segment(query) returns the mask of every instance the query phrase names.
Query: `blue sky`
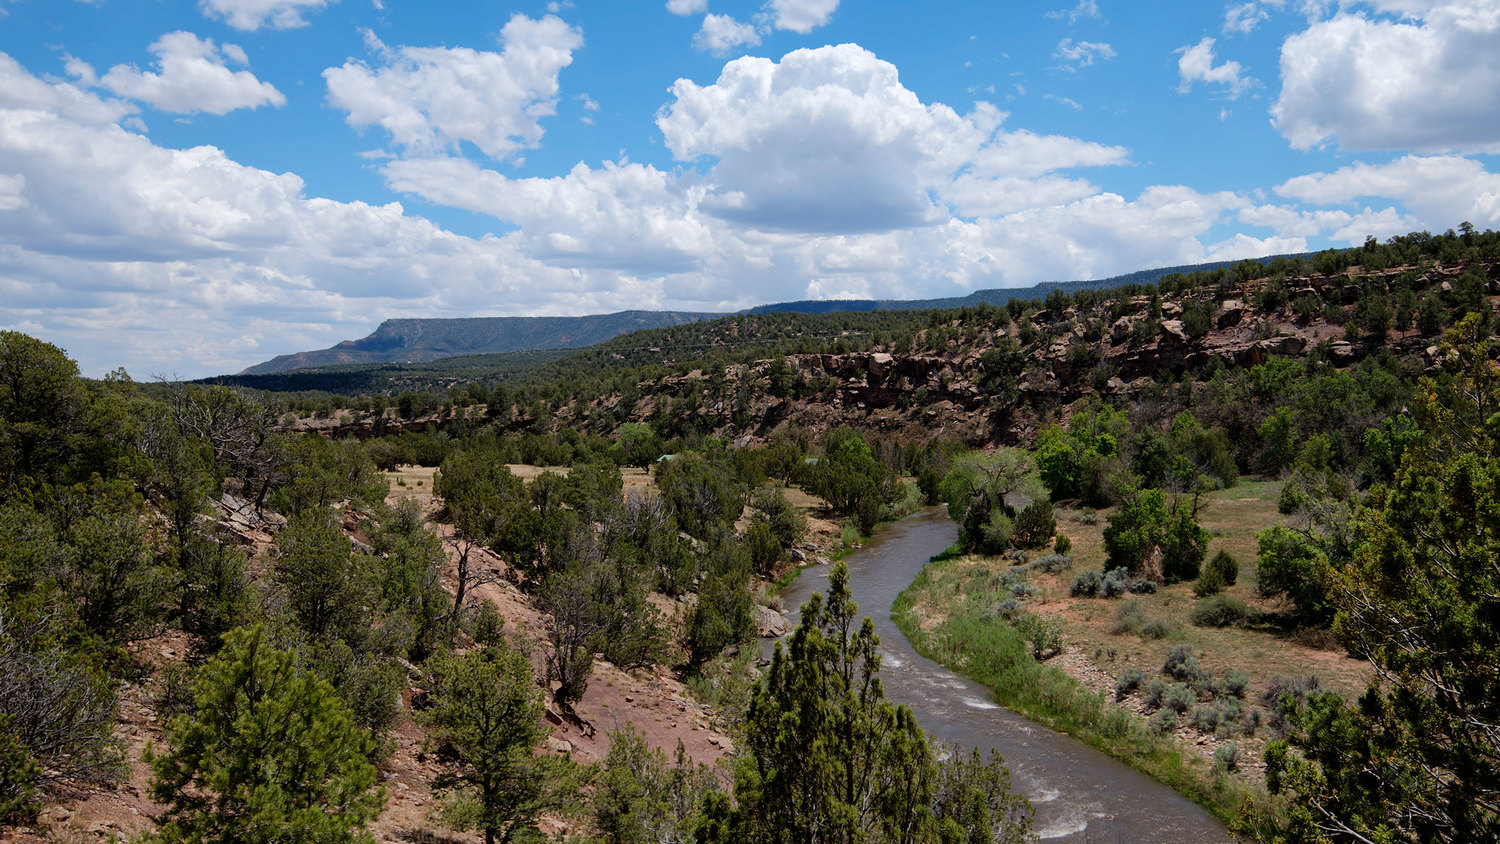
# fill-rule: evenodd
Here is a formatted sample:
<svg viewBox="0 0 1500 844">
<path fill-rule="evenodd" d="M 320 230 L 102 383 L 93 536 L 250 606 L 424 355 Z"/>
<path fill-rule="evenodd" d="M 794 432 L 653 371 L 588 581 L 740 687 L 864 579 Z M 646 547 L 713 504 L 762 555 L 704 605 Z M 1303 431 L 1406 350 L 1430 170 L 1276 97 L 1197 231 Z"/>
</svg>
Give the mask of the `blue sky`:
<svg viewBox="0 0 1500 844">
<path fill-rule="evenodd" d="M 1344 246 L 1414 230 L 1500 223 L 1500 0 L 1230 0 L 1223 2 L 912 3 L 869 0 L 678 0 L 450 3 L 377 0 L 0 0 L 0 324 L 64 346 L 92 376 L 123 365 L 135 376 L 222 374 L 277 355 L 365 335 L 386 317 L 600 313 L 636 307 L 721 311 L 794 298 L 933 297 L 1054 280 L 1103 277 L 1150 267 Z"/>
</svg>

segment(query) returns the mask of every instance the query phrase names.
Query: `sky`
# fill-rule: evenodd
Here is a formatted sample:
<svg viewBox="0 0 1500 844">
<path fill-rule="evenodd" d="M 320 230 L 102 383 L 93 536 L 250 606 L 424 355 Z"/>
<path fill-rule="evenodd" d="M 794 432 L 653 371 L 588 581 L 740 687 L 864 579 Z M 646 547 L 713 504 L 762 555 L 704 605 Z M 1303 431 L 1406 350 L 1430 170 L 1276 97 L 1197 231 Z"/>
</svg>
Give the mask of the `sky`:
<svg viewBox="0 0 1500 844">
<path fill-rule="evenodd" d="M 1347 246 L 1417 230 L 1500 226 L 1500 0 L 1154 0 L 894 2 L 890 0 L 487 0 L 0 0 L 0 325 L 60 345 L 93 377 L 124 366 L 133 378 L 207 376 L 367 334 L 386 318 L 608 313 L 633 308 L 720 312 L 793 299 L 937 297 L 1048 281 L 1107 277 L 1140 269 Z"/>
</svg>

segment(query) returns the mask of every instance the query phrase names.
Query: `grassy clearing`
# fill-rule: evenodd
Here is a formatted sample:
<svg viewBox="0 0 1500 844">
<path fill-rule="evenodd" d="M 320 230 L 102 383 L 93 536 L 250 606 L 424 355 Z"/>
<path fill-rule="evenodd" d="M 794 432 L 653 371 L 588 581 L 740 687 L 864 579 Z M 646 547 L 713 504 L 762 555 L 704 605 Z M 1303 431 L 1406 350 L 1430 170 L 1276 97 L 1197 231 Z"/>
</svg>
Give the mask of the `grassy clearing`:
<svg viewBox="0 0 1500 844">
<path fill-rule="evenodd" d="M 1033 659 L 1030 646 L 1012 625 L 996 617 L 993 608 L 995 579 L 986 568 L 976 567 L 971 558 L 949 554 L 928 564 L 893 606 L 893 618 L 919 652 L 994 689 L 996 701 L 1033 720 L 1069 734 L 1134 767 L 1202 805 L 1234 829 L 1248 831 L 1259 827 L 1276 812 L 1272 800 L 1260 789 L 1231 774 L 1219 770 L 1195 754 L 1187 752 L 1171 737 L 1152 732 L 1137 714 L 1107 701 L 1103 693 L 1093 690 L 1057 668 Z"/>
<path fill-rule="evenodd" d="M 1190 583 L 1175 584 L 1150 595 L 1130 595 L 1120 599 L 1071 598 L 1068 590 L 1074 578 L 1087 570 L 1102 571 L 1106 565 L 1102 537 L 1110 510 L 1099 511 L 1097 524 L 1085 524 L 1085 510 L 1058 508 L 1058 530 L 1072 541 L 1075 564 L 1070 570 L 1053 575 L 1035 575 L 1032 580 L 1042 591 L 1030 609 L 1062 624 L 1071 649 L 1088 655 L 1100 670 L 1116 676 L 1131 666 L 1152 674 L 1159 670 L 1170 646 L 1188 644 L 1205 664 L 1219 671 L 1233 668 L 1249 674 L 1250 697 L 1257 697 L 1269 687 L 1273 678 L 1317 676 L 1322 686 L 1352 699 L 1361 694 L 1369 678 L 1368 664 L 1348 657 L 1325 629 L 1299 630 L 1279 622 L 1285 606 L 1259 598 L 1255 584 L 1256 533 L 1283 520 L 1276 507 L 1282 483 L 1245 478 L 1233 488 L 1207 494 L 1199 520 L 1212 536 L 1208 550 L 1209 558 L 1223 548 L 1240 562 L 1239 580 L 1223 594 L 1247 604 L 1258 619 L 1247 628 L 1206 628 L 1193 626 L 1189 615 L 1198 603 Z M 1161 638 L 1133 633 L 1115 633 L 1122 605 L 1132 600 Z M 1007 560 L 982 562 L 998 571 L 1009 565 Z"/>
</svg>

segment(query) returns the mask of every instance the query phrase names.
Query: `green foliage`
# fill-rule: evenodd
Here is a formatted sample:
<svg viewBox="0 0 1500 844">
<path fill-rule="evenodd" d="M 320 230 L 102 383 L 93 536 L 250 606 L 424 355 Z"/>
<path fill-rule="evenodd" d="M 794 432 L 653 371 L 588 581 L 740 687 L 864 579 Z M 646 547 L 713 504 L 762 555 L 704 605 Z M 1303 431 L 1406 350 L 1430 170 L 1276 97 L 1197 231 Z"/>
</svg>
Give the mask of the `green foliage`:
<svg viewBox="0 0 1500 844">
<path fill-rule="evenodd" d="M 286 595 L 288 611 L 299 627 L 312 638 L 339 637 L 361 641 L 368 629 L 374 590 L 368 578 L 363 555 L 356 555 L 350 542 L 328 511 L 305 511 L 294 518 L 277 536 L 274 580 Z"/>
<path fill-rule="evenodd" d="M 711 801 L 700 840 L 773 842 L 908 841 L 969 841 L 980 829 L 980 841 L 1012 840 L 1030 830 L 1030 807 L 1011 793 L 1003 765 L 993 756 L 987 766 L 974 756 L 944 771 L 908 709 L 885 702 L 879 681 L 878 641 L 868 617 L 856 628 L 856 608 L 849 598 L 847 569 L 840 562 L 831 574 L 827 603 L 817 594 L 803 607 L 802 621 L 785 650 L 778 646 L 762 687 L 756 692 L 747 717 L 746 742 L 748 753 L 736 771 L 735 808 Z"/>
<path fill-rule="evenodd" d="M 1327 557 L 1317 541 L 1305 533 L 1279 525 L 1257 533 L 1257 590 L 1265 598 L 1283 597 L 1291 602 L 1297 614 L 1308 620 L 1326 619 L 1331 612 L 1322 575 L 1328 568 Z"/>
<path fill-rule="evenodd" d="M 679 741 L 675 762 L 669 762 L 664 752 L 647 744 L 643 735 L 628 724 L 610 734 L 610 749 L 604 760 L 604 769 L 599 778 L 592 807 L 594 823 L 603 840 L 615 844 L 691 844 L 695 839 L 699 807 L 711 793 L 718 793 L 717 781 L 709 769 L 688 759 L 683 745 Z"/>
<path fill-rule="evenodd" d="M 17 738 L 11 728 L 13 717 L 7 714 L 0 713 L 0 828 L 10 824 L 19 825 L 31 819 L 40 808 L 37 785 L 42 773 L 40 768 Z"/>
<path fill-rule="evenodd" d="M 0 331 L 0 487 L 10 487 L 22 478 L 54 479 L 76 446 L 87 398 L 75 363 L 58 347 L 13 331 Z"/>
<path fill-rule="evenodd" d="M 697 666 L 716 656 L 728 646 L 745 640 L 754 633 L 754 625 L 749 591 L 750 565 L 748 554 L 737 543 L 722 541 L 709 552 L 703 579 L 698 589 L 698 600 L 688 619 L 687 646 L 691 662 Z"/>
<path fill-rule="evenodd" d="M 993 554 L 1002 552 L 1008 545 L 1014 532 L 1013 511 L 1007 500 L 1019 497 L 1044 498 L 1027 455 L 1022 451 L 1002 448 L 992 454 L 970 453 L 957 458 L 940 488 L 951 518 L 959 523 L 959 543 L 967 550 Z"/>
<path fill-rule="evenodd" d="M 752 496 L 751 503 L 753 510 L 751 517 L 752 524 L 766 524 L 782 552 L 790 549 L 803 541 L 807 532 L 807 520 L 801 511 L 787 499 L 783 490 L 777 486 L 759 490 Z"/>
<path fill-rule="evenodd" d="M 1219 594 L 1214 594 L 1196 604 L 1190 614 L 1190 620 L 1195 626 L 1216 628 L 1245 626 L 1252 619 L 1252 612 L 1244 602 L 1230 596 Z"/>
<path fill-rule="evenodd" d="M 278 512 L 293 515 L 309 510 L 324 510 L 344 500 L 356 502 L 370 509 L 382 504 L 387 492 L 387 483 L 379 474 L 367 451 L 356 440 L 333 441 L 317 435 L 310 434 L 290 439 L 286 446 L 288 463 L 295 467 L 286 483 L 271 496 L 270 503 Z"/>
<path fill-rule="evenodd" d="M 1203 569 L 1194 585 L 1194 594 L 1199 598 L 1217 594 L 1237 582 L 1239 568 L 1238 563 L 1226 550 L 1221 549 Z"/>
<path fill-rule="evenodd" d="M 230 632 L 221 653 L 202 666 L 194 683 L 195 715 L 175 717 L 166 727 L 167 752 L 147 755 L 154 774 L 150 794 L 167 807 L 154 842 L 310 841 L 370 841 L 363 827 L 377 815 L 385 800 L 369 757 L 374 741 L 357 726 L 329 684 L 314 675 L 298 673 L 292 653 L 273 649 L 267 643 L 260 627 Z"/>
<path fill-rule="evenodd" d="M 626 423 L 621 425 L 617 433 L 617 439 L 622 465 L 638 467 L 643 469 L 647 468 L 664 453 L 665 447 L 660 437 L 654 429 L 647 425 L 636 423 Z"/>
<path fill-rule="evenodd" d="M 544 707 L 527 657 L 503 645 L 493 645 L 457 657 L 444 655 L 432 660 L 432 706 L 419 716 L 430 729 L 429 738 L 442 752 L 446 770 L 433 781 L 434 789 L 448 796 L 442 815 L 456 829 L 482 831 L 488 844 L 546 840 L 535 825 L 542 813 L 575 811 L 581 775 L 566 757 L 555 754 L 536 755 L 536 750 L 548 733 L 543 723 Z"/>
<path fill-rule="evenodd" d="M 1278 474 L 1291 465 L 1298 449 L 1298 435 L 1291 409 L 1286 407 L 1280 407 L 1260 425 L 1259 433 L 1264 445 L 1259 458 L 1262 471 L 1273 476 Z"/>
<path fill-rule="evenodd" d="M 1210 536 L 1198 523 L 1193 506 L 1186 499 L 1168 503 L 1165 493 L 1155 488 L 1129 493 L 1109 522 L 1104 532 L 1104 542 L 1109 568 L 1118 567 L 1169 583 L 1196 578 Z"/>
<path fill-rule="evenodd" d="M 1056 521 L 1051 501 L 1046 498 L 1038 498 L 1024 507 L 1015 519 L 1014 541 L 1023 548 L 1041 548 L 1050 543 L 1056 530 Z"/>
<path fill-rule="evenodd" d="M 676 459 L 657 464 L 655 479 L 664 502 L 681 529 L 697 539 L 705 540 L 738 518 L 744 508 L 745 488 L 734 480 L 733 472 L 721 462 L 712 460 L 700 453 L 679 454 Z"/>
<path fill-rule="evenodd" d="M 1309 839 L 1349 832 L 1384 841 L 1473 841 L 1500 838 L 1500 745 L 1491 726 L 1500 720 L 1500 685 L 1494 667 L 1500 659 L 1500 628 L 1493 609 L 1500 578 L 1493 563 L 1500 555 L 1500 474 L 1495 457 L 1500 379 L 1491 360 L 1492 340 L 1478 315 L 1466 317 L 1443 341 L 1443 378 L 1425 381 L 1419 413 L 1431 439 L 1426 448 L 1408 449 L 1392 488 L 1376 493 L 1358 515 L 1358 543 L 1350 565 L 1329 571 L 1330 601 L 1338 609 L 1334 627 L 1353 652 L 1370 660 L 1382 676 L 1352 708 L 1332 696 L 1312 695 L 1293 714 L 1289 745 L 1267 748 L 1267 786 L 1299 801 L 1290 837 Z"/>
<path fill-rule="evenodd" d="M 1043 430 L 1038 436 L 1034 448 L 1036 464 L 1042 483 L 1050 490 L 1052 499 L 1080 499 L 1097 507 L 1110 503 L 1104 483 L 1120 462 L 1120 444 L 1130 430 L 1127 413 L 1106 405 L 1095 410 L 1076 413 L 1065 428 L 1054 426 Z"/>
<path fill-rule="evenodd" d="M 861 532 L 868 534 L 879 520 L 882 505 L 900 500 L 906 492 L 888 466 L 876 459 L 873 449 L 860 433 L 850 428 L 835 428 L 825 436 L 823 444 L 824 457 L 811 468 L 807 481 L 808 490 L 825 499 L 839 515 L 858 517 Z"/>
</svg>

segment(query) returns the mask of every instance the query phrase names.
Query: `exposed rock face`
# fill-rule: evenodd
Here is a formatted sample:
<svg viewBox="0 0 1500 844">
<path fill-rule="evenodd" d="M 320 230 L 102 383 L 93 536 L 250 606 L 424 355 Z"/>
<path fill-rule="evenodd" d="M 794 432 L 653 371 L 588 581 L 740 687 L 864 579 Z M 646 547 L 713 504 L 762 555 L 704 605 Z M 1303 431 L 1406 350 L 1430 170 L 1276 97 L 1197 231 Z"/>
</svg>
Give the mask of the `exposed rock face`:
<svg viewBox="0 0 1500 844">
<path fill-rule="evenodd" d="M 978 445 L 1025 442 L 1054 408 L 1064 407 L 1095 391 L 1125 399 L 1163 376 L 1197 370 L 1216 358 L 1234 367 L 1258 366 L 1274 356 L 1297 357 L 1326 341 L 1331 359 L 1343 366 L 1372 350 L 1344 339 L 1343 322 L 1301 318 L 1291 307 L 1269 314 L 1259 306 L 1264 279 L 1231 286 L 1158 296 L 1114 297 L 1094 306 L 1051 308 L 1030 314 L 1026 333 L 1013 323 L 1001 329 L 988 323 L 977 329 L 957 319 L 940 327 L 950 333 L 970 332 L 961 342 L 950 341 L 947 351 L 902 352 L 887 348 L 841 354 L 793 354 L 784 358 L 802 383 L 792 395 L 772 396 L 764 389 L 771 361 L 731 365 L 723 374 L 694 371 L 638 383 L 633 406 L 621 409 L 616 395 L 590 405 L 557 407 L 553 425 L 575 426 L 597 410 L 638 423 L 652 420 L 657 397 L 697 397 L 671 411 L 705 417 L 742 445 L 794 424 L 811 436 L 844 423 L 902 440 L 928 439 L 936 433 Z M 336 436 L 368 437 L 451 424 L 454 412 L 401 420 L 392 411 L 380 416 L 342 412 L 330 417 L 297 420 L 291 427 Z M 1289 297 L 1315 296 L 1332 307 L 1363 294 L 1362 285 L 1377 292 L 1411 267 L 1368 273 L 1344 274 L 1283 279 Z M 1003 339 L 1017 340 L 1033 331 L 1036 337 L 1022 348 L 1023 366 L 998 378 L 985 371 L 983 355 Z M 1386 343 L 1399 354 L 1423 355 L 1433 338 L 1409 329 L 1390 332 Z M 1180 316 L 1191 298 L 1212 314 L 1207 334 L 1191 338 Z M 1427 289 L 1437 293 L 1460 270 L 1439 265 L 1425 269 Z M 738 395 L 750 396 L 733 427 L 724 422 L 725 407 Z M 1500 291 L 1500 265 L 1485 267 L 1492 282 Z M 1432 366 L 1432 352 L 1423 361 Z"/>
</svg>

